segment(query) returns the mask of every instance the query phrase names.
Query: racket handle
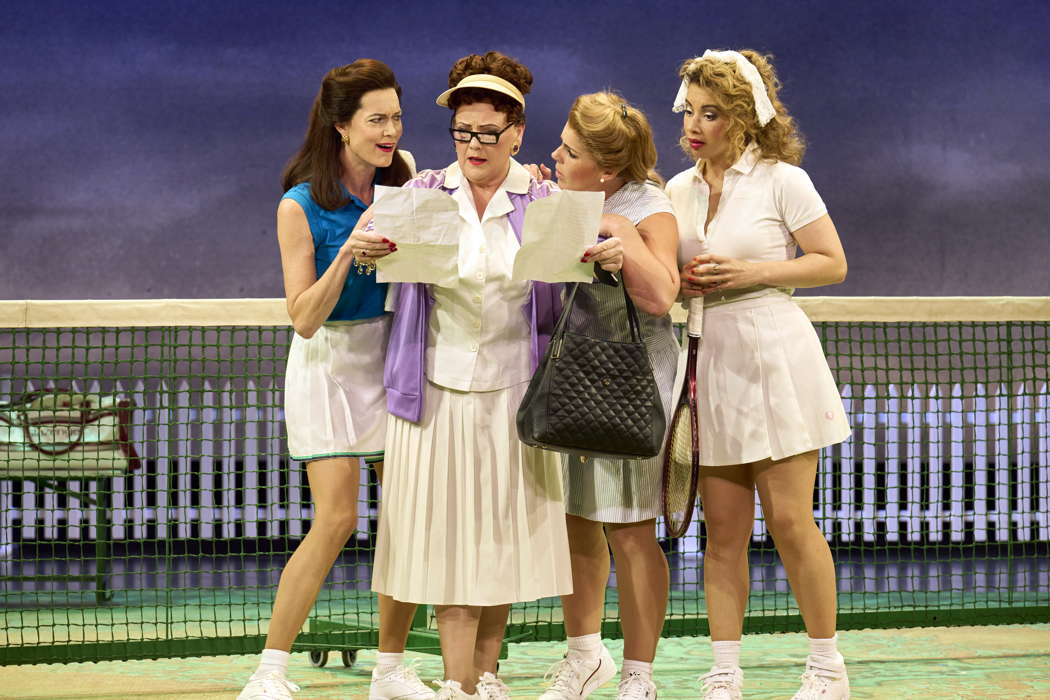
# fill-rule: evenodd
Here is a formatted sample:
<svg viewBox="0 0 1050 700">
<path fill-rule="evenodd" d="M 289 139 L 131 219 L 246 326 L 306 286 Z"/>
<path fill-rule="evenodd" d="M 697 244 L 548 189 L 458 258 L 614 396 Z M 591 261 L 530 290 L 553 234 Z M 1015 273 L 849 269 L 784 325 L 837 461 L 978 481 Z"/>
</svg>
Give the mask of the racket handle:
<svg viewBox="0 0 1050 700">
<path fill-rule="evenodd" d="M 698 338 L 702 336 L 703 320 L 703 311 L 704 301 L 702 297 L 695 297 L 688 300 L 687 332 L 689 336 Z"/>
</svg>

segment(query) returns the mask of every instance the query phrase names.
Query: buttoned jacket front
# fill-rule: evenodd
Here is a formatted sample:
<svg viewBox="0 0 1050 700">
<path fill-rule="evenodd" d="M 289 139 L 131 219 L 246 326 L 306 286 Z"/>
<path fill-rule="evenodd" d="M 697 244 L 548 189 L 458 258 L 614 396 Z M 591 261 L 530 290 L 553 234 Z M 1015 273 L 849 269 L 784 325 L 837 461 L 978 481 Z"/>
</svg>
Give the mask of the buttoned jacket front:
<svg viewBox="0 0 1050 700">
<path fill-rule="evenodd" d="M 424 171 L 403 186 L 443 190 L 457 202 L 464 224 L 459 253 L 459 284 L 448 289 L 419 284 L 403 284 L 398 293 L 384 373 L 388 410 L 393 414 L 416 423 L 422 414 L 423 383 L 428 376 L 437 384 L 458 390 L 490 390 L 528 379 L 543 354 L 561 309 L 561 286 L 535 282 L 526 287 L 510 281 L 510 268 L 521 238 L 525 209 L 530 202 L 549 195 L 557 188 L 549 182 L 537 183 L 520 164 L 512 160 L 508 176 L 489 204 L 484 215 L 479 221 L 471 194 L 456 163 L 441 171 Z M 438 295 L 444 308 L 458 307 L 457 313 L 432 313 Z M 526 339 L 531 352 L 521 356 L 520 349 Z M 518 349 L 515 357 L 507 358 L 513 347 Z"/>
</svg>

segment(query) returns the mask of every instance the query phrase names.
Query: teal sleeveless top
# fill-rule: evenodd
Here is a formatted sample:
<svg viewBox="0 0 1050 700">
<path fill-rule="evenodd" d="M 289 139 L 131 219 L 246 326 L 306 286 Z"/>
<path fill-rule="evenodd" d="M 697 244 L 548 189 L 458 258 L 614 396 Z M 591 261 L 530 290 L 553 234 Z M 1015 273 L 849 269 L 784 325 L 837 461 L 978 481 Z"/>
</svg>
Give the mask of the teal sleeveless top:
<svg viewBox="0 0 1050 700">
<path fill-rule="evenodd" d="M 301 183 L 288 190 L 282 197 L 298 202 L 306 214 L 314 245 L 316 274 L 319 279 L 332 263 L 340 249 L 352 232 L 361 215 L 368 208 L 360 199 L 343 189 L 350 201 L 342 208 L 332 211 L 326 210 L 316 203 L 311 196 L 309 183 Z M 383 315 L 387 284 L 377 282 L 375 272 L 367 275 L 358 274 L 352 267 L 337 302 L 327 321 L 348 321 L 372 318 Z"/>
</svg>

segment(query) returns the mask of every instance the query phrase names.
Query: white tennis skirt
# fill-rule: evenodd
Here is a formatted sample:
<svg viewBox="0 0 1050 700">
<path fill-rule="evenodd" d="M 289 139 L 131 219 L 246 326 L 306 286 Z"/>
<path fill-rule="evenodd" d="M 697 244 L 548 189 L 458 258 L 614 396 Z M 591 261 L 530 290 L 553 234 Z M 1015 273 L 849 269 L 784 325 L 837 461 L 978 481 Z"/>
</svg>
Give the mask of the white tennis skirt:
<svg viewBox="0 0 1050 700">
<path fill-rule="evenodd" d="M 423 418 L 417 425 L 391 415 L 389 423 L 380 517 L 372 584 L 373 590 L 401 601 L 424 604 L 492 606 L 572 593 L 572 582 L 562 494 L 562 479 L 558 455 L 523 445 L 516 435 L 515 414 L 528 383 L 490 392 L 461 392 L 426 383 Z"/>
<path fill-rule="evenodd" d="M 697 363 L 697 394 L 701 465 L 713 466 L 738 465 L 769 459 L 777 460 L 842 442 L 851 432 L 840 395 L 812 323 L 798 305 L 786 294 L 773 293 L 705 307 L 703 333 Z M 683 360 L 688 347 L 683 343 Z"/>
<path fill-rule="evenodd" d="M 287 360 L 285 387 L 285 417 L 289 450 L 292 459 L 305 461 L 337 456 L 381 457 L 385 440 L 387 413 L 383 379 L 384 361 L 391 316 L 385 315 L 359 322 L 324 324 L 310 339 L 294 334 Z"/>
</svg>

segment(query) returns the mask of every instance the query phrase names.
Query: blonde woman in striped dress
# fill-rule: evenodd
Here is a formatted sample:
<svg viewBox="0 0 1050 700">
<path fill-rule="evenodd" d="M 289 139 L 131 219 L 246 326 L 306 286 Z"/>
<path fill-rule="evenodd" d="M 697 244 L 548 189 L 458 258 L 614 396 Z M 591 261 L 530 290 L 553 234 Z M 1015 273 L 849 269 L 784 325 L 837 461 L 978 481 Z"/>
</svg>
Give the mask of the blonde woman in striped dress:
<svg viewBox="0 0 1050 700">
<path fill-rule="evenodd" d="M 660 511 L 660 460 L 615 460 L 565 454 L 562 465 L 566 488 L 566 508 L 574 593 L 562 597 L 569 653 L 550 670 L 554 680 L 540 700 L 579 700 L 610 679 L 616 671 L 612 657 L 600 640 L 605 591 L 610 569 L 609 547 L 615 559 L 624 641 L 624 656 L 618 698 L 643 700 L 657 697 L 651 678 L 652 665 L 665 614 L 669 577 L 666 559 L 656 539 L 655 520 Z M 552 153 L 558 183 L 563 189 L 601 191 L 606 195 L 602 229 L 621 239 L 624 252 L 622 278 L 639 312 L 642 330 L 666 414 L 670 413 L 678 349 L 668 313 L 676 297 L 679 281 L 676 258 L 678 235 L 671 203 L 659 187 L 647 181 L 658 157 L 646 116 L 615 94 L 604 92 L 580 96 L 573 104 L 557 150 Z M 628 325 L 621 289 L 598 283 L 580 286 L 576 306 L 580 326 L 602 326 L 605 337 L 627 337 Z"/>
</svg>

